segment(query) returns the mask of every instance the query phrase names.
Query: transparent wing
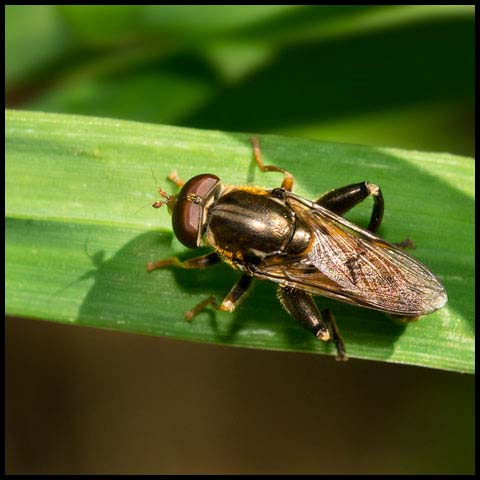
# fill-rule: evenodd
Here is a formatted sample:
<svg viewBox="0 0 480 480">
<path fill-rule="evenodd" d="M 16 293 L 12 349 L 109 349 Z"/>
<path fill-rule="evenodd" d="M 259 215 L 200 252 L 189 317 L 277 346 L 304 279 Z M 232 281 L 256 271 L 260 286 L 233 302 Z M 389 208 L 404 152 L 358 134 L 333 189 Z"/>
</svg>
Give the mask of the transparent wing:
<svg viewBox="0 0 480 480">
<path fill-rule="evenodd" d="M 422 263 L 406 254 L 393 245 L 324 208 L 288 192 L 287 202 L 298 216 L 307 223 L 314 235 L 311 245 L 304 254 L 289 258 L 269 257 L 260 266 L 254 275 L 283 284 L 350 303 L 400 315 L 414 316 L 430 313 L 444 306 L 447 300 L 445 290 L 438 280 Z"/>
</svg>

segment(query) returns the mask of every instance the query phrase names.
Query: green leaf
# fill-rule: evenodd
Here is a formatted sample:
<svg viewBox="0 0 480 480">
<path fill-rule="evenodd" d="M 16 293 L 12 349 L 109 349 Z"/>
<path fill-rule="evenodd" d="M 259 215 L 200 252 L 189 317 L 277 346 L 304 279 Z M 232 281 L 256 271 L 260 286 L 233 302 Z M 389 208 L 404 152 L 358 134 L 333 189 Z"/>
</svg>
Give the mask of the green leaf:
<svg viewBox="0 0 480 480">
<path fill-rule="evenodd" d="M 219 299 L 226 294 L 239 274 L 223 264 L 204 271 L 159 270 L 148 274 L 145 269 L 146 262 L 178 254 L 183 260 L 198 254 L 187 250 L 173 237 L 168 211 L 146 208 L 158 198 L 152 170 L 164 189 L 174 190 L 163 178 L 174 168 L 184 179 L 203 172 L 217 173 L 226 183 L 279 186 L 280 174 L 259 172 L 254 166 L 248 134 L 198 130 L 98 118 L 17 111 L 6 111 L 6 314 L 197 341 L 258 348 L 302 351 L 334 354 L 332 346 L 317 340 L 293 320 L 279 307 L 273 283 L 256 280 L 251 294 L 235 313 L 203 312 L 190 323 L 185 321 L 182 313 L 212 293 Z M 411 253 L 429 266 L 443 282 L 450 298 L 447 307 L 405 327 L 396 326 L 384 314 L 319 298 L 318 304 L 333 308 L 350 356 L 465 372 L 474 372 L 474 164 L 472 159 L 453 155 L 330 143 L 262 134 L 260 138 L 265 161 L 293 171 L 296 180 L 295 192 L 311 199 L 329 189 L 367 179 L 382 186 L 387 208 L 379 234 L 392 242 L 412 237 L 418 248 Z M 346 216 L 363 226 L 368 221 L 370 202 L 365 202 Z"/>
</svg>

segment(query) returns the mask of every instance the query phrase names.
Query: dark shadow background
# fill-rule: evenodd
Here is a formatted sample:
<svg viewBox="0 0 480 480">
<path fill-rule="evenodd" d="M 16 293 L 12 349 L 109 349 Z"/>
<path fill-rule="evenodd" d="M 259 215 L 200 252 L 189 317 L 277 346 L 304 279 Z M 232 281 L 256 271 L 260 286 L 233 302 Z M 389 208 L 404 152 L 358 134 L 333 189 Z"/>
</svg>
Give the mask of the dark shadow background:
<svg viewBox="0 0 480 480">
<path fill-rule="evenodd" d="M 6 325 L 7 382 L 6 423 L 6 466 L 9 473 L 328 473 L 375 474 L 392 473 L 472 473 L 474 458 L 474 377 L 419 368 L 354 360 L 340 366 L 331 357 L 221 347 L 27 320 L 8 319 Z"/>
<path fill-rule="evenodd" d="M 15 318 L 6 318 L 6 473 L 29 474 L 114 473 L 234 473 L 471 474 L 474 470 L 474 377 L 434 370 L 355 360 L 340 365 L 328 356 L 229 348 Z M 134 6 L 8 6 L 6 10 L 6 103 L 7 107 L 102 116 L 222 130 L 268 132 L 345 142 L 440 151 L 474 155 L 474 10 L 426 6 L 422 11 L 409 7 L 228 7 Z"/>
</svg>

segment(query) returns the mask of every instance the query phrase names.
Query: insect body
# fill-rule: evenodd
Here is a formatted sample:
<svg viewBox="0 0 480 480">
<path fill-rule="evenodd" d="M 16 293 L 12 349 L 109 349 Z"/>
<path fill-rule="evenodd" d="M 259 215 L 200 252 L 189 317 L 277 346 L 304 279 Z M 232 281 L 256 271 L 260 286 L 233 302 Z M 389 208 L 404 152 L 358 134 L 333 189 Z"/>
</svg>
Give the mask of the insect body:
<svg viewBox="0 0 480 480">
<path fill-rule="evenodd" d="M 443 307 L 447 301 L 446 292 L 436 277 L 420 262 L 403 252 L 401 248 L 374 235 L 382 220 L 384 205 L 380 188 L 366 181 L 330 191 L 314 202 L 292 194 L 293 176 L 279 167 L 262 165 L 258 140 L 253 139 L 255 161 L 262 171 L 276 171 L 285 174 L 281 188 L 268 189 L 224 185 L 217 176 L 210 174 L 197 175 L 185 183 L 176 177 L 171 177 L 181 188 L 179 194 L 170 196 L 158 190 L 166 200 L 153 203 L 156 209 L 166 203 L 171 212 L 174 233 L 186 247 L 195 248 L 205 245 L 213 247 L 213 252 L 181 263 L 176 257 L 148 264 L 148 270 L 170 266 L 186 268 L 203 268 L 224 261 L 244 273 L 219 306 L 212 295 L 185 314 L 189 320 L 209 305 L 220 310 L 233 311 L 248 289 L 254 277 L 278 283 L 277 295 L 285 310 L 320 339 L 325 341 L 334 340 L 338 360 L 347 360 L 346 352 L 334 318 L 329 310 L 319 311 L 311 295 L 323 295 L 344 302 L 381 311 L 410 320 Z M 368 229 L 361 228 L 340 216 L 370 196 L 374 197 L 374 204 Z"/>
</svg>

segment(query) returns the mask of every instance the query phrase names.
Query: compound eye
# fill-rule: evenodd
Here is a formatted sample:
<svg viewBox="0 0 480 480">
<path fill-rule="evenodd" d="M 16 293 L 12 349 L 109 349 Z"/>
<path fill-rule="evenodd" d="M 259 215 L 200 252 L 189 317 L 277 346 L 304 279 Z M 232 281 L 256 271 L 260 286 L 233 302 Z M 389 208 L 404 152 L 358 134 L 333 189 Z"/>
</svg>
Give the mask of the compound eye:
<svg viewBox="0 0 480 480">
<path fill-rule="evenodd" d="M 218 183 L 220 178 L 212 174 L 201 174 L 190 179 L 182 188 L 178 196 L 172 212 L 172 224 L 175 235 L 181 243 L 190 248 L 195 248 L 199 246 L 203 232 L 205 219 L 204 216 L 204 206 Z"/>
</svg>

